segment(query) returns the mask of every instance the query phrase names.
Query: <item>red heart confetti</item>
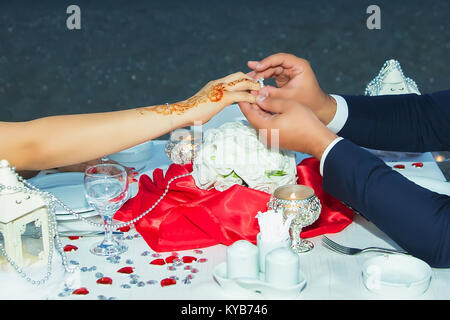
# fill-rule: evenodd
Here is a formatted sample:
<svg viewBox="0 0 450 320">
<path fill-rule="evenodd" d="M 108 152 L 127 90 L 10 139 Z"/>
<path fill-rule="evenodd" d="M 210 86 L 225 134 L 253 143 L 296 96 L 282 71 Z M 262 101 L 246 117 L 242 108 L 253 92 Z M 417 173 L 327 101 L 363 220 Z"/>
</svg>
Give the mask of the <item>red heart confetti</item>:
<svg viewBox="0 0 450 320">
<path fill-rule="evenodd" d="M 101 278 L 96 281 L 98 285 L 99 284 L 106 284 L 111 285 L 112 283 L 112 279 L 109 277 L 103 277 Z"/>
<path fill-rule="evenodd" d="M 154 259 L 154 260 L 150 262 L 150 264 L 155 265 L 165 265 L 166 263 L 164 259 Z"/>
<path fill-rule="evenodd" d="M 192 263 L 192 262 L 197 260 L 197 258 L 196 257 L 188 256 L 183 256 L 182 259 L 184 263 Z"/>
<path fill-rule="evenodd" d="M 160 283 L 161 285 L 161 287 L 170 286 L 170 285 L 174 285 L 176 284 L 176 280 L 171 278 L 164 278 L 166 279 L 162 279 Z"/>
<path fill-rule="evenodd" d="M 78 247 L 73 245 L 66 245 L 63 250 L 65 251 L 63 252 L 67 252 L 74 251 L 78 250 Z"/>
<path fill-rule="evenodd" d="M 126 226 L 116 229 L 121 232 L 126 232 L 130 231 L 131 227 L 130 229 L 130 226 Z"/>
<path fill-rule="evenodd" d="M 117 271 L 118 273 L 129 274 L 133 273 L 133 268 L 131 267 L 124 267 L 122 268 Z"/>
<path fill-rule="evenodd" d="M 72 292 L 72 294 L 77 295 L 85 295 L 89 294 L 89 290 L 88 292 L 87 288 L 83 287 L 78 289 L 77 289 Z"/>
<path fill-rule="evenodd" d="M 398 164 L 393 166 L 395 167 L 393 168 L 400 169 L 405 169 L 405 166 L 402 164 Z"/>
<path fill-rule="evenodd" d="M 178 257 L 178 256 L 173 255 L 171 256 L 170 256 L 165 259 L 166 263 L 173 263 L 174 260 L 179 258 Z"/>
<path fill-rule="evenodd" d="M 77 240 L 81 237 L 77 236 L 69 236 L 68 239 L 73 240 Z"/>
<path fill-rule="evenodd" d="M 204 263 L 207 262 L 207 259 L 205 258 L 201 258 L 197 261 L 200 263 Z"/>
<path fill-rule="evenodd" d="M 421 162 L 416 162 L 411 165 L 417 168 L 422 168 L 423 167 L 423 163 Z"/>
</svg>

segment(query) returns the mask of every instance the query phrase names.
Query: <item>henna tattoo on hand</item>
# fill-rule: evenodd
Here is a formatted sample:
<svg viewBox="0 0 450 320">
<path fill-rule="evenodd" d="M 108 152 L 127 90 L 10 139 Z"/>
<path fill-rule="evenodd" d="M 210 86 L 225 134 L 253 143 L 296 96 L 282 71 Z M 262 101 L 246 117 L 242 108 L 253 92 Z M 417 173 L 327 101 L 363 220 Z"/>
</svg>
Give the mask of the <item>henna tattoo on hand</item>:
<svg viewBox="0 0 450 320">
<path fill-rule="evenodd" d="M 192 97 L 185 101 L 177 103 L 164 105 L 157 105 L 159 106 L 141 108 L 146 111 L 152 111 L 164 115 L 170 115 L 175 114 L 180 115 L 188 110 L 208 101 L 213 102 L 218 102 L 222 100 L 223 96 L 225 87 L 223 83 L 219 83 L 211 87 L 203 89 L 196 95 Z M 138 111 L 142 114 L 142 111 Z"/>
<path fill-rule="evenodd" d="M 142 110 L 155 112 L 159 114 L 166 115 L 170 115 L 175 114 L 180 115 L 184 113 L 188 110 L 197 106 L 203 103 L 207 103 L 209 99 L 209 101 L 214 103 L 222 100 L 224 95 L 224 91 L 226 87 L 231 87 L 236 85 L 241 82 L 246 81 L 252 81 L 246 78 L 242 78 L 231 82 L 225 85 L 224 83 L 219 83 L 214 85 L 210 85 L 204 88 L 198 93 L 185 101 L 177 103 L 172 104 L 160 105 L 152 107 L 149 107 L 138 109 L 139 112 L 142 116 L 144 114 Z"/>
</svg>

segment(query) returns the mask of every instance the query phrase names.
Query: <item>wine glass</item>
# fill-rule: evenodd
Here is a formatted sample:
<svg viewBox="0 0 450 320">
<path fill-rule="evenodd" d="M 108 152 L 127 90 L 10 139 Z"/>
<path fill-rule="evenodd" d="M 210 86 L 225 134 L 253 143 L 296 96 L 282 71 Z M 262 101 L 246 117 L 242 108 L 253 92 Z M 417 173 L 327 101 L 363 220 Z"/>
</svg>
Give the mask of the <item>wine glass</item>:
<svg viewBox="0 0 450 320">
<path fill-rule="evenodd" d="M 84 180 L 85 194 L 87 201 L 103 218 L 105 226 L 105 235 L 103 241 L 94 245 L 90 250 L 94 255 L 109 256 L 119 254 L 128 250 L 127 246 L 123 244 L 113 237 L 112 232 L 112 219 L 115 213 L 123 204 L 127 200 L 128 182 L 127 172 L 122 166 L 115 164 L 98 164 L 88 167 L 85 171 Z"/>
</svg>

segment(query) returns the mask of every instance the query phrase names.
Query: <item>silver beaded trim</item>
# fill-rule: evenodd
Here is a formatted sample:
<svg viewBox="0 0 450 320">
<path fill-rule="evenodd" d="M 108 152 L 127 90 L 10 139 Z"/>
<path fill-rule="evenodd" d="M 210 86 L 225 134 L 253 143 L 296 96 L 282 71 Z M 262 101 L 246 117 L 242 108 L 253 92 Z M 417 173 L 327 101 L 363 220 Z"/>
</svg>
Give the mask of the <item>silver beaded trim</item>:
<svg viewBox="0 0 450 320">
<path fill-rule="evenodd" d="M 409 92 L 419 92 L 419 88 L 415 81 L 405 76 L 399 62 L 392 59 L 385 62 L 378 75 L 366 86 L 365 93 L 366 96 L 375 96 L 379 95 L 379 94 L 382 89 L 382 82 L 386 77 L 390 68 L 394 68 L 399 71 L 406 85 Z"/>
<path fill-rule="evenodd" d="M 16 175 L 17 179 L 29 188 L 12 186 L 6 186 L 0 183 L 0 191 L 4 189 L 31 194 L 41 195 L 44 199 L 48 208 L 49 228 L 50 237 L 49 238 L 49 254 L 47 264 L 47 271 L 44 277 L 40 280 L 33 280 L 20 268 L 6 252 L 6 251 L 0 243 L 0 251 L 10 265 L 27 281 L 34 285 L 41 285 L 48 281 L 52 272 L 53 246 L 52 240 L 54 235 L 56 244 L 56 248 L 61 255 L 65 270 L 72 273 L 76 271 L 79 267 L 71 268 L 70 269 L 67 257 L 64 251 L 57 229 L 56 217 L 55 210 L 56 204 L 60 205 L 68 213 L 74 216 L 78 219 L 92 226 L 103 228 L 106 226 L 100 223 L 95 223 L 88 220 L 72 210 L 59 199 L 51 193 L 39 190 L 38 188 L 27 181 L 16 172 L 14 167 L 11 167 L 11 171 Z M 192 173 L 189 173 L 172 177 L 168 182 L 164 192 L 153 205 L 139 216 L 127 222 L 107 226 L 110 228 L 115 229 L 131 225 L 137 222 L 154 209 L 164 198 L 168 193 L 170 184 L 177 179 L 189 176 Z"/>
</svg>

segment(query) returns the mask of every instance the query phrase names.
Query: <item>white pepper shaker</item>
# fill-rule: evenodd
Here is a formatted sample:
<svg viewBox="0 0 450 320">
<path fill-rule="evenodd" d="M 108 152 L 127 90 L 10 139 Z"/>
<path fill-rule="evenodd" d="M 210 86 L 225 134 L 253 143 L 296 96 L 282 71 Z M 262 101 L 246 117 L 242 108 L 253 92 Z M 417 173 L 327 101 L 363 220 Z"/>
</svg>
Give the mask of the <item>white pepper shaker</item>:
<svg viewBox="0 0 450 320">
<path fill-rule="evenodd" d="M 257 279 L 259 278 L 259 276 L 258 247 L 248 241 L 244 240 L 238 240 L 231 245 L 227 249 L 227 275 L 228 279 L 232 279 L 242 277 Z"/>
</svg>

